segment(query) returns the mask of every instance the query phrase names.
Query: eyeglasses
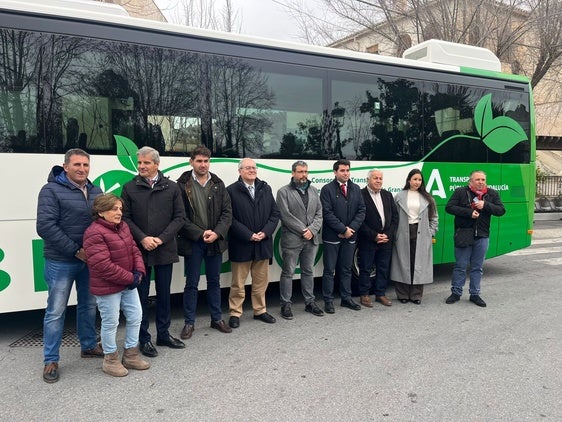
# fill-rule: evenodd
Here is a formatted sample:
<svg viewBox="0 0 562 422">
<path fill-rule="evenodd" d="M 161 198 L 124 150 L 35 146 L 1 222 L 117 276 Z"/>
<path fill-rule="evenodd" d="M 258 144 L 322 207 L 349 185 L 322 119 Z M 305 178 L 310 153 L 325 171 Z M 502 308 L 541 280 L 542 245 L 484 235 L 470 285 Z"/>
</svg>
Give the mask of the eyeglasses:
<svg viewBox="0 0 562 422">
<path fill-rule="evenodd" d="M 257 167 L 253 166 L 245 166 L 241 168 L 248 171 L 256 171 L 257 169 Z"/>
</svg>

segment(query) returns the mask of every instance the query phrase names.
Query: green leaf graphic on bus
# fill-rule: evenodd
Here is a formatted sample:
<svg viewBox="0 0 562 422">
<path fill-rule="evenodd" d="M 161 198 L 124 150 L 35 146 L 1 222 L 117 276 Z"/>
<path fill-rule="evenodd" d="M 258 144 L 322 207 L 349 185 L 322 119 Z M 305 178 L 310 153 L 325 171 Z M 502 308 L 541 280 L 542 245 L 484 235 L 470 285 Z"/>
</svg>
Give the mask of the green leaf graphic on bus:
<svg viewBox="0 0 562 422">
<path fill-rule="evenodd" d="M 7 272 L 0 270 L 0 291 L 2 291 L 7 288 L 10 284 L 11 278 L 9 274 Z M 5 255 L 3 250 L 1 248 L 0 250 L 0 262 L 3 260 Z"/>
<path fill-rule="evenodd" d="M 506 152 L 513 148 L 518 143 L 528 139 L 526 134 L 522 127 L 514 120 L 509 117 L 501 116 L 494 118 L 492 112 L 492 107 L 491 94 L 488 94 L 480 100 L 475 109 L 474 122 L 479 135 L 486 146 L 495 152 L 501 154 Z"/>
<path fill-rule="evenodd" d="M 101 174 L 98 178 L 94 179 L 93 183 L 101 188 L 103 192 L 112 193 L 119 196 L 125 183 L 129 182 L 137 173 L 136 161 L 136 155 L 138 148 L 133 141 L 126 137 L 118 135 L 114 135 L 117 146 L 117 157 L 121 165 L 128 171 L 120 170 L 114 170 Z"/>
<path fill-rule="evenodd" d="M 123 185 L 134 178 L 134 174 L 125 171 L 119 170 L 112 170 L 101 175 L 92 182 L 101 188 L 103 192 L 108 193 L 112 193 L 118 196 L 120 196 Z"/>
<path fill-rule="evenodd" d="M 137 172 L 137 164 L 136 153 L 138 149 L 137 145 L 133 141 L 126 137 L 118 135 L 113 135 L 116 141 L 117 149 L 117 155 L 118 159 L 123 166 L 123 167 L 132 172 L 135 173 Z"/>
<path fill-rule="evenodd" d="M 482 142 L 484 145 L 495 153 L 502 154 L 510 150 L 520 142 L 528 140 L 528 137 L 525 131 L 517 121 L 510 117 L 504 116 L 493 117 L 492 100 L 492 94 L 488 94 L 481 98 L 475 108 L 473 123 L 478 134 L 458 133 L 447 138 L 442 141 L 419 161 L 425 162 L 438 156 L 445 157 L 455 148 L 468 148 L 470 144 L 461 145 L 465 142 L 472 143 Z M 446 146 L 445 150 L 441 149 Z"/>
</svg>

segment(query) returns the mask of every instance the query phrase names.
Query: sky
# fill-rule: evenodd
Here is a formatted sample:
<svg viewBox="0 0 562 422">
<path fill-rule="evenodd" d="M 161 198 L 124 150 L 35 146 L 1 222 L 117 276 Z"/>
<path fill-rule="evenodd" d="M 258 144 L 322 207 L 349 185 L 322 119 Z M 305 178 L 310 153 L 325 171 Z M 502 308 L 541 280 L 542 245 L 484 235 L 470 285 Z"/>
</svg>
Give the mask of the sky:
<svg viewBox="0 0 562 422">
<path fill-rule="evenodd" d="M 234 7 L 238 10 L 242 17 L 242 33 L 270 38 L 293 41 L 299 41 L 298 30 L 294 21 L 288 12 L 280 5 L 273 0 L 233 0 Z M 166 9 L 175 4 L 179 0 L 155 0 L 159 7 L 164 10 L 165 14 L 169 13 Z M 219 0 L 207 0 L 219 5 L 223 2 Z M 315 0 L 307 0 L 312 4 Z"/>
</svg>

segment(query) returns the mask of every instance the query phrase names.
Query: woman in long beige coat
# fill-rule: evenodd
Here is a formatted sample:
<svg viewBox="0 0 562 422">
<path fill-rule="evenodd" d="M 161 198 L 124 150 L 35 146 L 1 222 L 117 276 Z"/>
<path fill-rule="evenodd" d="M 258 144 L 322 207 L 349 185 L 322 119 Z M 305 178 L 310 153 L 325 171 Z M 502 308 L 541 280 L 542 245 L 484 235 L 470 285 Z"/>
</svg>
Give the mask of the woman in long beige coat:
<svg viewBox="0 0 562 422">
<path fill-rule="evenodd" d="M 404 189 L 396 194 L 395 199 L 399 215 L 399 222 L 393 249 L 393 254 L 391 264 L 391 278 L 395 283 L 397 298 L 402 304 L 411 301 L 416 304 L 421 304 L 424 284 L 433 283 L 433 260 L 432 239 L 438 229 L 438 217 L 435 202 L 431 196 L 426 190 L 422 174 L 419 169 L 414 169 L 409 172 Z"/>
</svg>

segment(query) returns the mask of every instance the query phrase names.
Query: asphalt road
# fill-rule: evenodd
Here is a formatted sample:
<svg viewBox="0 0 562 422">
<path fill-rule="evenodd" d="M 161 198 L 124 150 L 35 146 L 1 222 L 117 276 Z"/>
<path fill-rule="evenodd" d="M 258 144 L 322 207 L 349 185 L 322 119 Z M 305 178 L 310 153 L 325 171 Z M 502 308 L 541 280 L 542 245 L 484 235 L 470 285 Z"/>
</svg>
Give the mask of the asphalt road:
<svg viewBox="0 0 562 422">
<path fill-rule="evenodd" d="M 194 335 L 184 351 L 159 347 L 160 356 L 151 360 L 152 368 L 147 371 L 131 371 L 127 377 L 116 379 L 102 373 L 100 359 L 80 359 L 79 347 L 62 347 L 61 352 L 60 382 L 48 385 L 42 381 L 42 347 L 14 347 L 10 345 L 31 331 L 41 328 L 42 311 L 0 315 L 0 421 L 92 421 L 107 420 L 142 421 L 157 420 L 180 421 L 312 421 L 320 420 L 371 421 L 562 421 L 562 275 L 562 221 L 537 221 L 533 245 L 527 249 L 485 262 L 482 296 L 488 303 L 488 308 L 477 308 L 465 295 L 459 303 L 447 306 L 443 300 L 448 296 L 451 266 L 436 266 L 434 283 L 426 287 L 422 305 L 396 303 L 389 309 L 380 305 L 357 312 L 336 306 L 336 314 L 319 318 L 305 313 L 301 297 L 294 306 L 295 320 L 289 321 L 278 318 L 277 324 L 269 325 L 252 319 L 250 307 L 246 306 L 240 327 L 231 334 L 223 334 L 209 328 L 209 318 L 203 306 L 200 310 Z M 279 307 L 277 286 L 270 286 L 269 311 L 278 317 Z M 171 331 L 178 335 L 183 325 L 180 307 L 175 305 Z M 117 336 L 122 345 L 123 332 L 121 328 Z M 389 297 L 395 298 L 391 287 Z"/>
</svg>

